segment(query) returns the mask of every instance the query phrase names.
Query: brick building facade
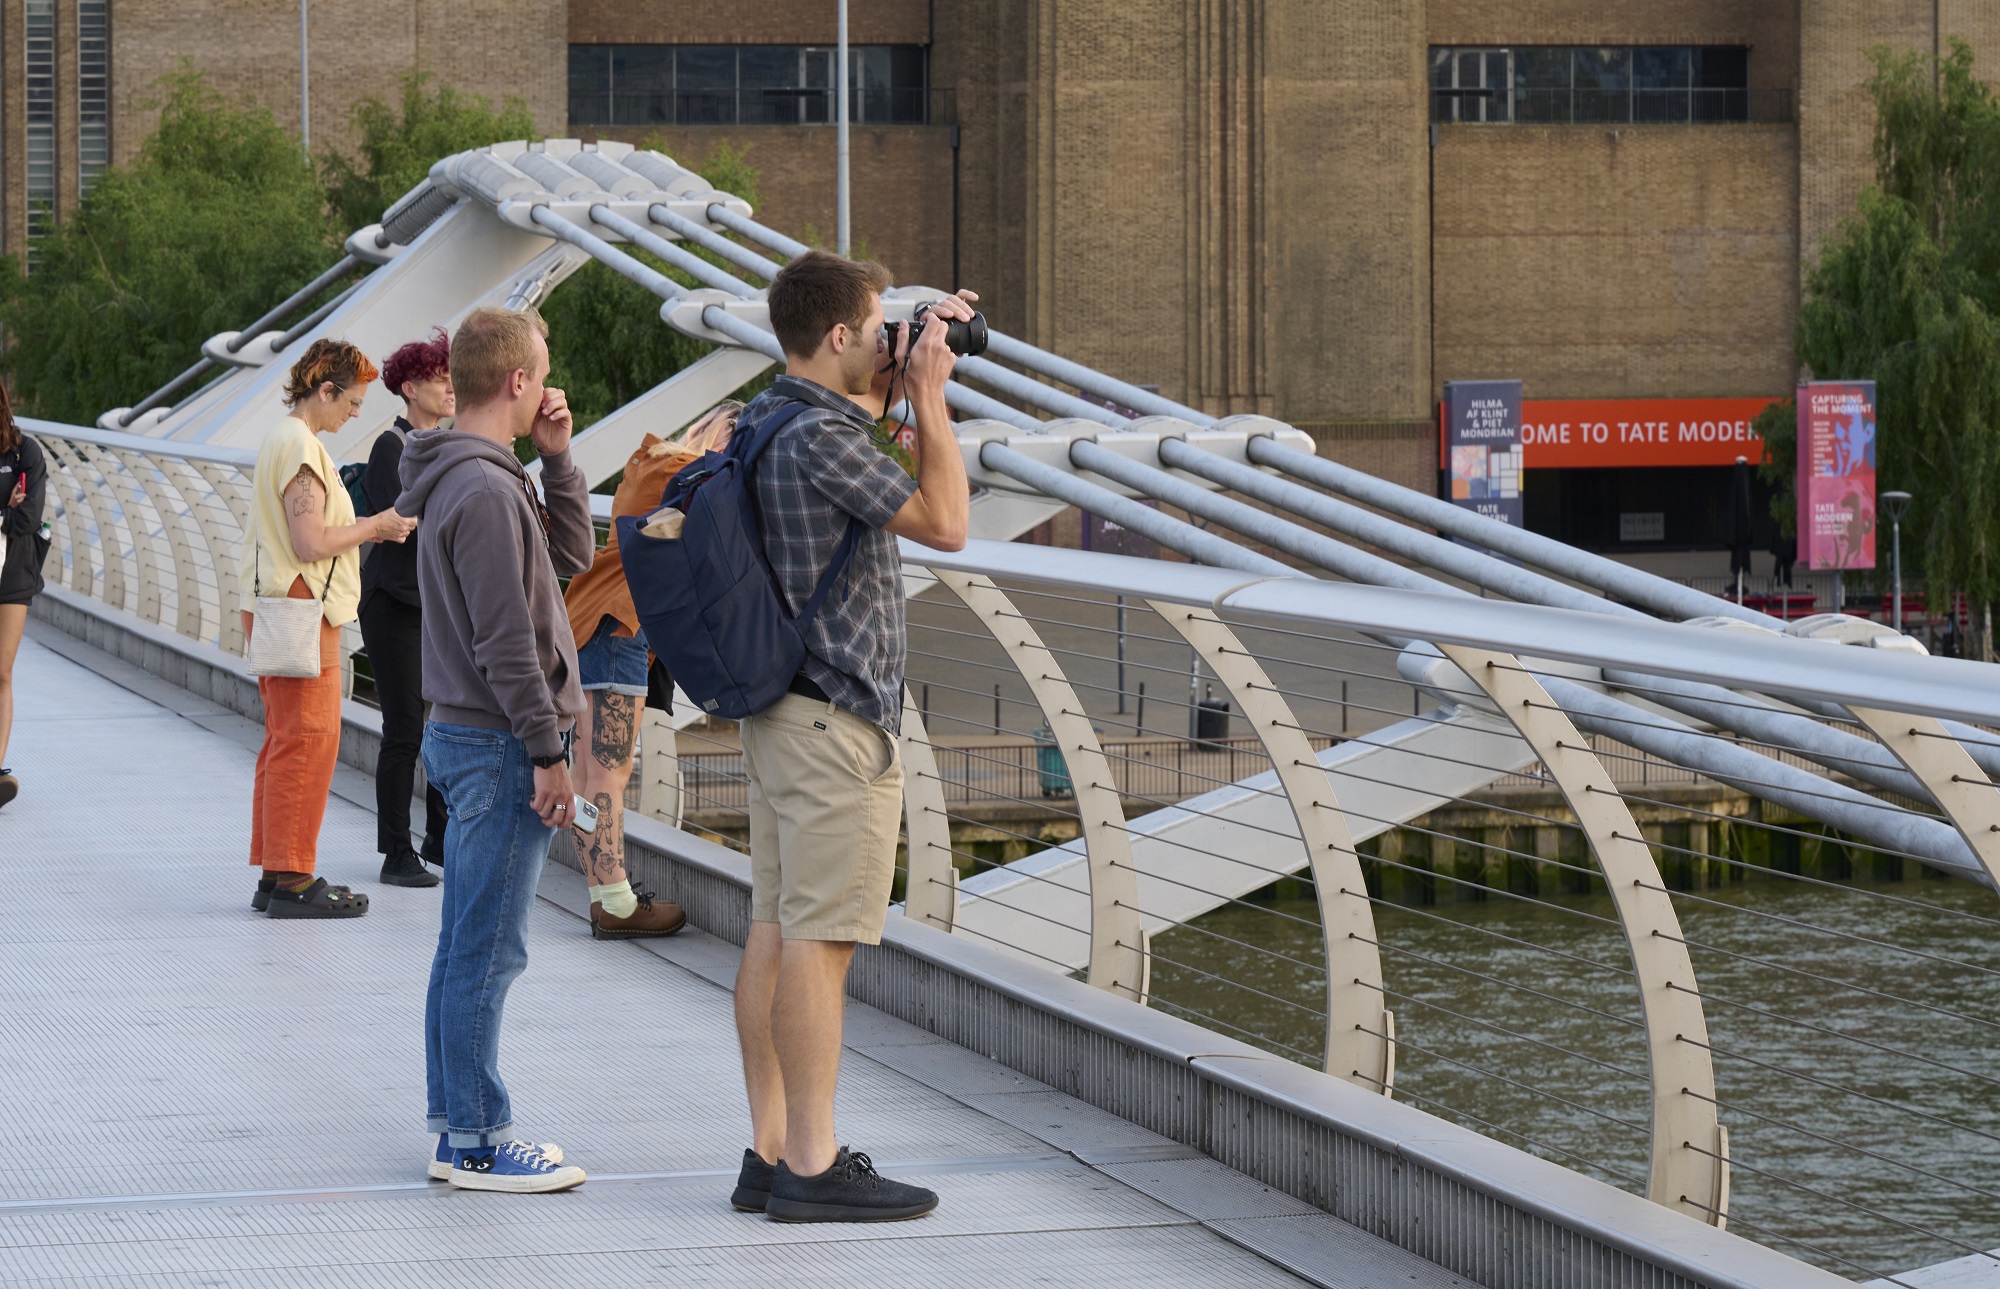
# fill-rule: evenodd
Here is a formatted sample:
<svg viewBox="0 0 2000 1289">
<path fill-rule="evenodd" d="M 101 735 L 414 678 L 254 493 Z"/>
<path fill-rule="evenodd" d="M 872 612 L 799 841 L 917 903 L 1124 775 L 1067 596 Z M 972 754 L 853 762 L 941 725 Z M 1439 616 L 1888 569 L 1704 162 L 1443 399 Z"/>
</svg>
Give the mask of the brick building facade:
<svg viewBox="0 0 2000 1289">
<path fill-rule="evenodd" d="M 1003 328 L 1215 412 L 1263 411 L 1362 445 L 1393 475 L 1422 479 L 1435 469 L 1434 408 L 1443 380 L 1518 376 L 1529 399 L 1623 399 L 1779 395 L 1789 389 L 1801 265 L 1845 214 L 1870 174 L 1869 48 L 1879 43 L 1931 52 L 1953 36 L 1970 40 L 1989 79 L 2000 65 L 2000 6 L 1986 0 L 1422 0 L 884 0 L 852 8 L 858 118 L 853 133 L 855 241 L 906 280 L 975 285 Z M 727 142 L 760 170 L 764 215 L 781 228 L 833 240 L 835 134 L 828 128 L 833 0 L 777 0 L 750 6 L 707 0 L 312 0 L 312 127 L 315 147 L 345 142 L 352 105 L 420 65 L 463 90 L 524 98 L 545 133 L 656 142 L 690 165 Z M 34 207 L 71 208 L 97 160 L 125 160 L 148 131 L 150 87 L 183 59 L 290 120 L 299 114 L 298 9 L 286 0 L 0 0 L 0 249 L 23 247 Z"/>
</svg>

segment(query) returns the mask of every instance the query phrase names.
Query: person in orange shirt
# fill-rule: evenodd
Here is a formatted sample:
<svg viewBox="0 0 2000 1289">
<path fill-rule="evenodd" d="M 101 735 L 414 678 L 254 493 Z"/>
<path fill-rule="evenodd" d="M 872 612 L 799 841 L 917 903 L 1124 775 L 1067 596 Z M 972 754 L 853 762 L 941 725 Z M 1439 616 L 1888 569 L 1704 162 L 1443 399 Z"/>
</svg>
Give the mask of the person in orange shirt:
<svg viewBox="0 0 2000 1289">
<path fill-rule="evenodd" d="M 594 831 L 573 830 L 573 840 L 590 889 L 590 928 L 598 939 L 625 939 L 671 935 L 686 922 L 679 906 L 632 887 L 625 869 L 622 812 L 639 722 L 648 690 L 649 648 L 624 576 L 615 528 L 588 570 L 571 581 L 565 597 L 587 707 L 577 726 L 576 792 L 597 806 L 598 820 Z M 742 404 L 729 399 L 711 410 L 676 443 L 648 434 L 628 461 L 613 500 L 613 517 L 643 516 L 657 509 L 669 482 L 688 463 L 727 444 Z"/>
</svg>

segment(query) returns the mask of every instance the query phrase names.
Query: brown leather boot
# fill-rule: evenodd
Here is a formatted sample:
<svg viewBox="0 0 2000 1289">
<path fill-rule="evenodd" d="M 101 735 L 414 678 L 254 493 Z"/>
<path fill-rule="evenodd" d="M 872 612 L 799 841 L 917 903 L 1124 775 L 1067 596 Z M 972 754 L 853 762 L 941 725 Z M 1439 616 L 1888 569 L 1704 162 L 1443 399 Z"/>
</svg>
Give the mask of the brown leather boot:
<svg viewBox="0 0 2000 1289">
<path fill-rule="evenodd" d="M 626 918 L 607 914 L 599 902 L 592 901 L 589 913 L 591 933 L 595 939 L 610 940 L 672 936 L 686 924 L 686 914 L 678 905 L 636 887 L 634 891 L 639 906 Z"/>
</svg>

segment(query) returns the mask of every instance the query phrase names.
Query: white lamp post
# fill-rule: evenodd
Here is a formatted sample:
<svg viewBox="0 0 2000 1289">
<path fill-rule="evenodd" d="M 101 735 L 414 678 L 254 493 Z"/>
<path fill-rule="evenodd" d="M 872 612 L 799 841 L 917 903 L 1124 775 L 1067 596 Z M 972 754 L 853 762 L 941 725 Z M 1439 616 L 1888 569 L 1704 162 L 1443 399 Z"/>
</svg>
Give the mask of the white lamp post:
<svg viewBox="0 0 2000 1289">
<path fill-rule="evenodd" d="M 308 0 L 300 0 L 300 64 L 301 126 L 302 148 L 309 164 L 310 158 L 309 81 L 308 46 Z"/>
<path fill-rule="evenodd" d="M 1900 553 L 1900 520 L 1912 500 L 1912 494 L 1898 490 L 1881 493 L 1879 499 L 1882 508 L 1887 512 L 1892 524 L 1892 559 L 1893 629 L 1900 634 L 1904 628 L 1903 596 Z"/>
<path fill-rule="evenodd" d="M 849 143 L 850 90 L 849 83 L 848 0 L 838 0 L 837 35 L 837 250 L 842 257 L 850 256 L 851 250 Z"/>
</svg>

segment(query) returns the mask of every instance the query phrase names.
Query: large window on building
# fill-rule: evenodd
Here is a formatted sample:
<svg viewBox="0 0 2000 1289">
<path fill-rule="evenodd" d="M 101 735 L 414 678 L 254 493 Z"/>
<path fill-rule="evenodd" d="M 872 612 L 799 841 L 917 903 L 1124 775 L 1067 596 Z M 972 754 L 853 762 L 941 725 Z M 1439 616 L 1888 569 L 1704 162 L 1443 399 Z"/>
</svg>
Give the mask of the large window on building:
<svg viewBox="0 0 2000 1289">
<path fill-rule="evenodd" d="M 569 118 L 574 126 L 827 124 L 835 120 L 837 50 L 821 46 L 570 45 L 569 50 Z M 926 48 L 922 46 L 850 46 L 850 119 L 857 123 L 924 124 L 930 120 Z"/>
<path fill-rule="evenodd" d="M 1789 119 L 1789 95 L 1783 90 L 1749 89 L 1747 48 L 1732 46 L 1650 46 L 1570 47 L 1563 46 L 1439 47 L 1431 50 L 1431 119 L 1440 122 L 1507 124 L 1633 123 L 1678 124 Z"/>
<path fill-rule="evenodd" d="M 26 213 L 29 265 L 35 256 L 31 240 L 51 230 L 56 200 L 56 105 L 55 0 L 25 0 L 23 30 L 25 41 L 25 111 Z"/>
<path fill-rule="evenodd" d="M 77 0 L 78 181 L 80 193 L 87 195 L 94 182 L 109 164 L 108 55 L 108 0 Z"/>
</svg>

